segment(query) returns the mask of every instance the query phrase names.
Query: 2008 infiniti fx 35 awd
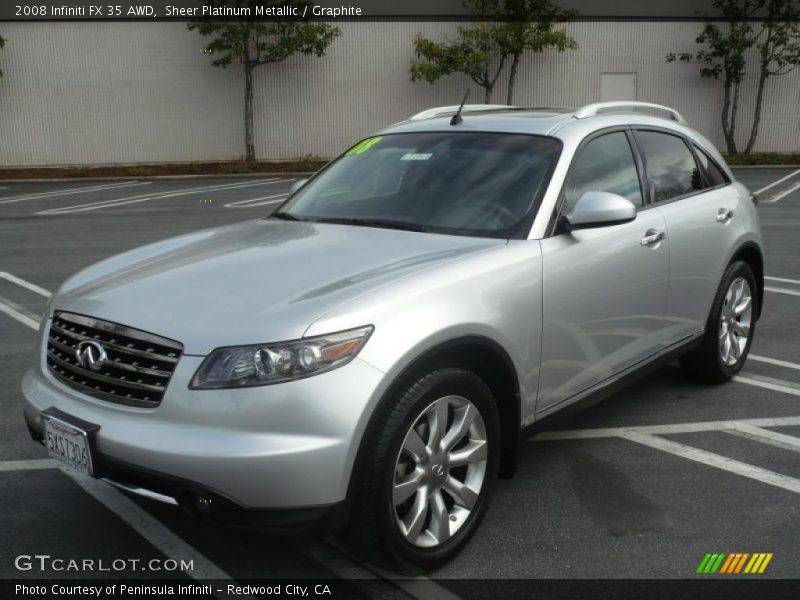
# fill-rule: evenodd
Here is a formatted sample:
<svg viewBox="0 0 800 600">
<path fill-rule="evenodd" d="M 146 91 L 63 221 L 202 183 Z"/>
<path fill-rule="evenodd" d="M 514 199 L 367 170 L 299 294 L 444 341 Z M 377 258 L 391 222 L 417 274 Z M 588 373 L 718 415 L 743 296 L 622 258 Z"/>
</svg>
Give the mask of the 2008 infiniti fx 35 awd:
<svg viewBox="0 0 800 600">
<path fill-rule="evenodd" d="M 724 382 L 740 370 L 748 354 L 763 295 L 763 261 L 757 212 L 748 190 L 736 181 L 718 152 L 671 108 L 636 103 L 610 103 L 569 111 L 466 106 L 428 110 L 356 144 L 308 181 L 268 218 L 185 235 L 109 258 L 71 277 L 53 297 L 43 324 L 38 363 L 24 376 L 25 416 L 32 433 L 56 459 L 133 492 L 179 504 L 200 515 L 285 529 L 321 521 L 343 533 L 356 548 L 427 568 L 444 563 L 469 541 L 486 511 L 497 476 L 512 474 L 520 434 L 540 419 L 584 399 L 594 398 L 655 362 L 677 356 L 688 375 L 711 382 Z"/>
</svg>

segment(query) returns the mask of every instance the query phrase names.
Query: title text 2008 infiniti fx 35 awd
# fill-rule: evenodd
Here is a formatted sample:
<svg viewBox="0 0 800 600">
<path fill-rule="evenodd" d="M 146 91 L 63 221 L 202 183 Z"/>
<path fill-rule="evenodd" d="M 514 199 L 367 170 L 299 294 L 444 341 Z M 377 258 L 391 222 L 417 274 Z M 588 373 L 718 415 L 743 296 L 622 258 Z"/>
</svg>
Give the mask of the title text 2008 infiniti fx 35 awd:
<svg viewBox="0 0 800 600">
<path fill-rule="evenodd" d="M 711 382 L 727 381 L 742 367 L 750 347 L 763 296 L 763 266 L 758 217 L 751 195 L 734 177 L 718 152 L 671 108 L 635 103 L 611 103 L 569 111 L 466 106 L 428 110 L 356 144 L 294 192 L 270 217 L 164 240 L 105 260 L 71 277 L 52 298 L 43 324 L 38 363 L 24 376 L 25 416 L 33 435 L 70 466 L 137 493 L 172 502 L 209 517 L 285 529 L 321 521 L 343 533 L 354 547 L 428 569 L 443 563 L 467 543 L 486 511 L 497 476 L 512 474 L 520 435 L 537 421 L 576 402 L 596 397 L 653 363 L 677 356 L 688 375 Z"/>
</svg>

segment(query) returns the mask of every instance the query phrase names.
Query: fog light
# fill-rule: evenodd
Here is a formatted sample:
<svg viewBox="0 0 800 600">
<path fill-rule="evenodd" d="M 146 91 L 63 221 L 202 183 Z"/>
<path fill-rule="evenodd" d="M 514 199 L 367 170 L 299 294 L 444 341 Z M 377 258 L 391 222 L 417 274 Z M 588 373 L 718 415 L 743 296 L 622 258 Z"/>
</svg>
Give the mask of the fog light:
<svg viewBox="0 0 800 600">
<path fill-rule="evenodd" d="M 197 496 L 195 500 L 194 506 L 197 513 L 203 516 L 208 516 L 211 514 L 213 506 L 213 499 L 209 497 Z"/>
</svg>

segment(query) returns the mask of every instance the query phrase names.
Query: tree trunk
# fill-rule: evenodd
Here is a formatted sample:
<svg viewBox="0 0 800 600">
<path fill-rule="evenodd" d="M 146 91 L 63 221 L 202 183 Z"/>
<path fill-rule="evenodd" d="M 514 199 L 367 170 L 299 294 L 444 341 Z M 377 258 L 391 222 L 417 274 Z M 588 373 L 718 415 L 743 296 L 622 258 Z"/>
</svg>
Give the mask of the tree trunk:
<svg viewBox="0 0 800 600">
<path fill-rule="evenodd" d="M 490 104 L 493 91 L 493 85 L 488 83 L 483 86 L 485 90 L 485 94 L 484 101 L 485 104 Z"/>
<path fill-rule="evenodd" d="M 741 86 L 741 82 L 737 82 L 734 86 L 734 92 L 731 110 L 731 114 L 729 128 L 733 154 L 738 154 L 735 138 L 735 132 L 737 123 L 738 109 L 738 105 Z"/>
<path fill-rule="evenodd" d="M 513 99 L 513 95 L 516 77 L 518 69 L 520 58 L 520 54 L 514 54 L 512 62 L 510 68 L 507 91 L 507 96 L 506 105 L 512 105 Z"/>
<path fill-rule="evenodd" d="M 245 99 L 244 114 L 246 161 L 248 164 L 255 163 L 255 154 L 253 136 L 253 72 L 256 66 L 251 60 L 251 56 L 250 37 L 248 29 L 244 27 L 242 40 L 244 72 L 245 74 Z"/>
<path fill-rule="evenodd" d="M 756 102 L 754 112 L 753 122 L 750 135 L 744 154 L 748 156 L 751 154 L 757 138 L 760 124 L 765 86 L 769 72 L 767 64 L 762 63 L 757 92 Z"/>
<path fill-rule="evenodd" d="M 246 64 L 245 67 L 245 116 L 244 114 L 245 132 L 246 162 L 251 163 L 255 162 L 255 153 L 253 135 L 253 87 L 252 76 L 254 67 Z"/>
<path fill-rule="evenodd" d="M 728 154 L 733 155 L 737 154 L 736 144 L 733 138 L 730 126 L 731 92 L 731 85 L 730 81 L 725 81 L 724 86 L 724 97 L 723 106 L 721 114 L 721 124 Z"/>
<path fill-rule="evenodd" d="M 769 67 L 770 63 L 770 53 L 772 48 L 773 32 L 773 28 L 772 23 L 768 21 L 766 25 L 767 38 L 760 47 L 760 69 L 755 108 L 752 126 L 749 140 L 745 149 L 744 153 L 749 156 L 753 149 L 758 135 L 763 104 L 763 97 L 766 85 L 767 79 L 770 75 Z M 772 4 L 769 9 L 773 9 Z"/>
</svg>

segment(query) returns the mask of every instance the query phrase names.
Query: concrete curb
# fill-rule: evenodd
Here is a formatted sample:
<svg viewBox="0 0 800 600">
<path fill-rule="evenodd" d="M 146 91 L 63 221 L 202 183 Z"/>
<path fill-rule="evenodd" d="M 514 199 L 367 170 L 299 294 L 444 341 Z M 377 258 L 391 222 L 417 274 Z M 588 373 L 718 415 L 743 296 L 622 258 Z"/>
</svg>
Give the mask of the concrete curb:
<svg viewBox="0 0 800 600">
<path fill-rule="evenodd" d="M 727 165 L 732 169 L 796 169 L 800 169 L 800 164 L 796 164 L 792 165 Z"/>
<path fill-rule="evenodd" d="M 111 177 L 98 177 L 94 178 L 88 177 L 54 178 L 20 179 L 4 179 L 0 178 L 0 185 L 8 183 L 37 183 L 60 182 L 74 182 L 76 183 L 85 182 L 123 181 L 164 180 L 203 179 L 265 178 L 304 177 L 310 177 L 314 172 L 287 172 L 265 173 L 260 173 L 240 174 L 213 174 L 191 175 L 170 175 L 133 177 L 129 176 Z"/>
</svg>

